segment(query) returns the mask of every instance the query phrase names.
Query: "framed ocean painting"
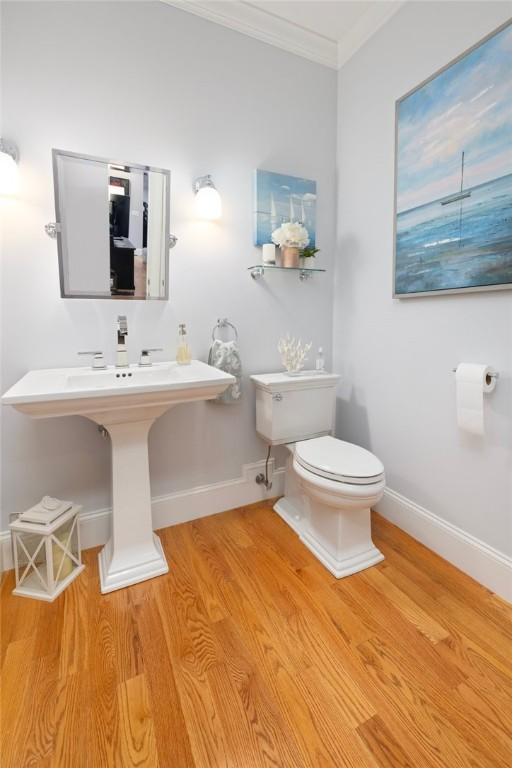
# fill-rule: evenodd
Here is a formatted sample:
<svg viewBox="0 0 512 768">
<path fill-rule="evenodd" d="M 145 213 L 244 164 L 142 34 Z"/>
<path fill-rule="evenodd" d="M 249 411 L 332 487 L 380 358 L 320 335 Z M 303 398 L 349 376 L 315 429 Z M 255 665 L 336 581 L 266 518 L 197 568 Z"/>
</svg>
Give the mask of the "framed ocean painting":
<svg viewBox="0 0 512 768">
<path fill-rule="evenodd" d="M 508 22 L 412 91 L 396 102 L 394 289 L 395 298 L 455 292 L 512 288 L 512 22 Z"/>
<path fill-rule="evenodd" d="M 311 246 L 315 247 L 316 233 L 316 181 L 258 169 L 255 173 L 255 224 L 254 241 L 255 245 L 262 245 L 272 242 L 272 232 L 286 222 L 300 222 L 307 229 Z"/>
</svg>

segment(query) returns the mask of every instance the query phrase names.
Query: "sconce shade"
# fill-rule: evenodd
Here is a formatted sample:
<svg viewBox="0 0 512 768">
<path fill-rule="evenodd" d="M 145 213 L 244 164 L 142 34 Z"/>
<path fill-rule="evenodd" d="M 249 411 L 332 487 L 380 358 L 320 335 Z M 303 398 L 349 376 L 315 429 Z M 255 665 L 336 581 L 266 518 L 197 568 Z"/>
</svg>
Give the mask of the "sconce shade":
<svg viewBox="0 0 512 768">
<path fill-rule="evenodd" d="M 220 195 L 214 185 L 210 175 L 197 178 L 194 183 L 194 190 L 196 194 L 194 206 L 196 217 L 208 220 L 215 220 L 220 218 L 222 214 L 222 203 Z"/>
<path fill-rule="evenodd" d="M 17 190 L 18 182 L 18 171 L 17 166 L 18 152 L 16 146 L 2 139 L 0 139 L 0 196 L 6 196 L 14 194 Z"/>
</svg>

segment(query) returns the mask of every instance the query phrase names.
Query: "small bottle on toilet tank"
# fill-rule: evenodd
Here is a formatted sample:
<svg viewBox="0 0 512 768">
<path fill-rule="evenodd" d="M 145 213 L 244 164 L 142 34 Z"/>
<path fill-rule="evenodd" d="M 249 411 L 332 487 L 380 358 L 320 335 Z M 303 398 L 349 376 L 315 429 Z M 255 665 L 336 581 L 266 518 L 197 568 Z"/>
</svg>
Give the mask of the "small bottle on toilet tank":
<svg viewBox="0 0 512 768">
<path fill-rule="evenodd" d="M 321 372 L 325 371 L 325 363 L 323 349 L 322 347 L 319 347 L 316 360 L 316 370 Z"/>
</svg>

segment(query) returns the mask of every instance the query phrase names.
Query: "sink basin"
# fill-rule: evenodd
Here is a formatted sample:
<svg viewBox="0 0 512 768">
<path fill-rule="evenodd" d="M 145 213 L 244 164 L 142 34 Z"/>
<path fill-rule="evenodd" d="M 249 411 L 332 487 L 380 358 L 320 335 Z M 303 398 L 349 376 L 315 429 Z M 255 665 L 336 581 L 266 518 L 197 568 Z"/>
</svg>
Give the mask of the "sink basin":
<svg viewBox="0 0 512 768">
<path fill-rule="evenodd" d="M 110 435 L 112 450 L 112 536 L 99 554 L 101 592 L 109 592 L 168 572 L 168 565 L 159 540 L 152 530 L 148 448 L 148 433 L 155 420 L 167 410 L 177 404 L 214 398 L 235 381 L 234 377 L 195 359 L 190 365 L 181 366 L 174 362 L 157 363 L 147 367 L 109 368 L 102 370 L 71 368 L 30 371 L 3 395 L 1 402 L 35 418 L 77 415 L 86 417 L 104 427 Z"/>
<path fill-rule="evenodd" d="M 70 415 L 84 415 L 90 417 L 98 412 L 130 408 L 170 406 L 187 401 L 210 399 L 215 397 L 234 381 L 234 377 L 195 359 L 190 365 L 183 366 L 173 362 L 156 363 L 147 367 L 131 366 L 125 369 L 110 367 L 104 370 L 95 370 L 88 368 L 71 368 L 36 370 L 29 372 L 3 395 L 2 402 L 36 418 Z"/>
</svg>

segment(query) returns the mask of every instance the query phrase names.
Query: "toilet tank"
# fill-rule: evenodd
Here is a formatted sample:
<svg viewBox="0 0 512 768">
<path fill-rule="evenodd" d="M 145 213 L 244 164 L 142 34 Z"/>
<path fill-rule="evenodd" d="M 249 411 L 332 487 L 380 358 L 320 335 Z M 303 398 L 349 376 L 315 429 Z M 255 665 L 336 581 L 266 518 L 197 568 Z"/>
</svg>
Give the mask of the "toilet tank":
<svg viewBox="0 0 512 768">
<path fill-rule="evenodd" d="M 332 433 L 334 427 L 337 375 L 325 373 L 307 372 L 294 376 L 284 373 L 273 373 L 250 376 L 256 387 L 256 430 L 265 441 L 272 445 L 291 443 Z"/>
</svg>

